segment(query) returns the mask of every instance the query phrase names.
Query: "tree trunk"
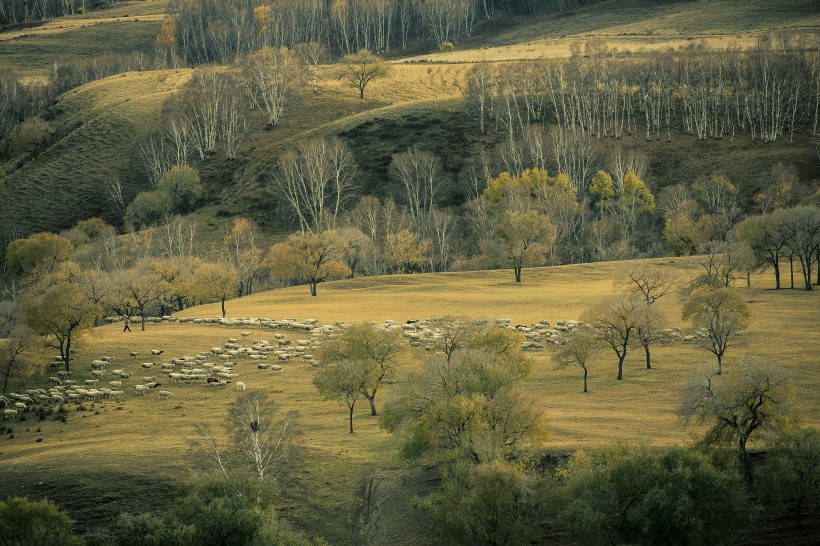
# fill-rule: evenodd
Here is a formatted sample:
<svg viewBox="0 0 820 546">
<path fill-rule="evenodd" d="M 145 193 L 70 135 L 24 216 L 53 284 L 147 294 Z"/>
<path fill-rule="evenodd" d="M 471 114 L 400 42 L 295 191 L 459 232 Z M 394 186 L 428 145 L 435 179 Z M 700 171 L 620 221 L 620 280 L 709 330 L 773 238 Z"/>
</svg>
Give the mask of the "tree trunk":
<svg viewBox="0 0 820 546">
<path fill-rule="evenodd" d="M 226 301 L 225 298 L 222 298 L 221 301 L 221 307 L 222 315 L 223 319 L 226 315 L 225 302 Z"/>
<path fill-rule="evenodd" d="M 586 393 L 588 392 L 587 383 L 587 377 L 588 373 L 587 368 L 584 368 L 584 375 L 583 380 L 584 378 L 584 383 L 583 392 Z"/>
<path fill-rule="evenodd" d="M 717 375 L 722 375 L 722 355 L 723 354 L 719 353 L 715 356 L 717 356 L 718 364 L 718 370 Z"/>
<path fill-rule="evenodd" d="M 645 353 L 646 361 L 646 369 L 651 369 L 651 361 L 649 344 L 644 344 Z"/>
<path fill-rule="evenodd" d="M 516 284 L 521 282 L 521 267 L 515 267 L 514 270 L 515 276 L 515 280 Z"/>
<path fill-rule="evenodd" d="M 619 356 L 618 367 L 618 373 L 616 379 L 617 380 L 622 380 L 622 376 L 623 364 L 626 355 L 625 352 L 623 356 Z"/>
<path fill-rule="evenodd" d="M 747 483 L 751 483 L 753 478 L 753 474 L 752 469 L 751 460 L 746 449 L 746 439 L 741 436 L 738 440 L 738 444 L 739 452 L 742 464 L 744 469 L 744 473 Z"/>
<path fill-rule="evenodd" d="M 70 372 L 70 361 L 71 339 L 70 334 L 66 339 L 65 347 L 65 351 L 63 356 L 65 369 L 66 372 Z"/>
<path fill-rule="evenodd" d="M 350 405 L 349 408 L 349 433 L 352 434 L 354 433 L 353 424 L 353 417 L 354 405 Z"/>
<path fill-rule="evenodd" d="M 140 306 L 141 322 L 141 331 L 145 331 L 146 318 L 144 305 Z"/>
<path fill-rule="evenodd" d="M 310 282 L 310 292 L 313 297 L 317 296 L 317 283 L 315 282 Z"/>
<path fill-rule="evenodd" d="M 378 416 L 375 404 L 375 395 L 371 396 L 366 394 L 364 396 L 368 401 L 370 405 L 371 412 L 371 416 Z"/>
<path fill-rule="evenodd" d="M 780 275 L 779 260 L 775 260 L 773 263 L 776 285 L 776 289 L 779 290 L 781 289 L 780 279 Z"/>
<path fill-rule="evenodd" d="M 794 290 L 794 276 L 793 257 L 791 256 L 789 257 L 790 269 L 790 288 Z"/>
</svg>

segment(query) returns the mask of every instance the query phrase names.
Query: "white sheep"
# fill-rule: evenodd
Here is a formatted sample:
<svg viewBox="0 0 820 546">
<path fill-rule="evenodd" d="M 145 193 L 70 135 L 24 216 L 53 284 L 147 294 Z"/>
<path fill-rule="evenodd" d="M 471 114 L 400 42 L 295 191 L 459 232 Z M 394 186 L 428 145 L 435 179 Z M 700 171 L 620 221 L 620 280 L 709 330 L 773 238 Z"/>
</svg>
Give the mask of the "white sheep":
<svg viewBox="0 0 820 546">
<path fill-rule="evenodd" d="M 158 393 L 161 399 L 165 399 L 171 396 L 172 393 L 170 391 L 162 390 Z"/>
<path fill-rule="evenodd" d="M 154 363 L 152 362 L 145 362 L 141 364 L 141 365 L 143 369 L 151 369 L 154 365 Z"/>
<path fill-rule="evenodd" d="M 122 381 L 110 381 L 109 384 L 111 388 L 121 388 L 122 386 Z"/>
<path fill-rule="evenodd" d="M 136 359 L 137 355 L 138 357 L 140 353 L 136 351 L 132 351 L 129 353 L 132 359 Z"/>
<path fill-rule="evenodd" d="M 15 402 L 14 405 L 17 410 L 27 411 L 27 406 L 25 403 L 21 402 Z"/>
<path fill-rule="evenodd" d="M 246 390 L 246 386 L 244 382 L 237 382 L 236 385 L 236 389 L 239 391 L 244 391 Z"/>
<path fill-rule="evenodd" d="M 146 385 L 135 385 L 134 387 L 136 395 L 143 395 L 151 388 Z"/>
<path fill-rule="evenodd" d="M 91 373 L 93 378 L 101 378 L 105 372 L 102 370 L 92 370 L 92 372 Z"/>
<path fill-rule="evenodd" d="M 18 413 L 16 409 L 5 409 L 4 412 L 4 417 L 5 419 L 9 419 L 17 415 L 17 413 Z"/>
</svg>

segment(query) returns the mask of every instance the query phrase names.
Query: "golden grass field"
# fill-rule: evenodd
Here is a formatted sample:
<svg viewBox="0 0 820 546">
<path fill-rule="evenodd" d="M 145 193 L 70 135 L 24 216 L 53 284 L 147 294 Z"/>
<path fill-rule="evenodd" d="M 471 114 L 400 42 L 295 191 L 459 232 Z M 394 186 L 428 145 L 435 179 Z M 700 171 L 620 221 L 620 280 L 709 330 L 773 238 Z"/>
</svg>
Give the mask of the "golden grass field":
<svg viewBox="0 0 820 546">
<path fill-rule="evenodd" d="M 237 391 L 208 389 L 202 384 L 163 384 L 174 395 L 162 401 L 153 393 L 140 398 L 128 388 L 122 403 L 102 402 L 87 411 L 71 411 L 67 423 L 36 420 L 36 415 L 23 422 L 7 422 L 15 431 L 0 437 L 0 459 L 8 476 L 16 476 L 2 488 L 4 494 L 48 492 L 50 496 L 76 510 L 85 526 L 100 514 L 65 491 L 76 479 L 97 496 L 119 499 L 119 473 L 150 491 L 157 486 L 170 496 L 174 481 L 187 475 L 187 468 L 198 465 L 188 448 L 196 423 L 208 423 L 217 429 Z M 515 284 L 510 270 L 358 278 L 321 284 L 316 298 L 310 298 L 306 285 L 280 289 L 226 302 L 228 317 L 314 318 L 323 323 L 420 319 L 448 314 L 489 318 L 511 318 L 514 324 L 578 318 L 584 310 L 612 292 L 620 263 L 603 263 L 524 269 L 522 284 Z M 539 400 L 550 421 L 552 437 L 542 448 L 559 453 L 621 441 L 640 441 L 657 445 L 687 444 L 695 431 L 684 428 L 676 415 L 680 392 L 688 376 L 712 360 L 710 354 L 689 344 L 654 349 L 653 371 L 644 370 L 643 352 L 633 351 L 627 359 L 623 381 L 615 381 L 616 360 L 607 352 L 596 361 L 590 375 L 590 393 L 582 394 L 580 370 L 556 370 L 548 350 L 531 352 L 534 366 L 526 388 Z M 396 439 L 381 430 L 363 403 L 355 410 L 355 435 L 346 433 L 346 407 L 321 398 L 312 385 L 311 365 L 300 362 L 287 363 L 283 374 L 256 370 L 253 361 L 244 360 L 236 368 L 249 389 L 268 392 L 286 409 L 298 409 L 306 454 L 279 510 L 297 524 L 336 543 L 355 543 L 348 518 L 359 501 L 359 491 L 369 476 L 401 467 Z M 820 336 L 815 335 L 820 313 L 820 291 L 772 290 L 770 274 L 753 277 L 753 289 L 738 288 L 754 312 L 746 346 L 728 351 L 725 372 L 731 375 L 734 362 L 743 355 L 769 354 L 794 374 L 793 386 L 804 423 L 820 427 L 817 386 L 820 382 Z M 86 349 L 75 365 L 75 380 L 90 377 L 88 362 L 105 354 L 117 356 L 113 367 L 134 370 L 136 380 L 155 371 L 142 371 L 139 364 L 151 357 L 128 358 L 131 349 L 148 355 L 151 348 L 165 349 L 162 360 L 204 351 L 243 330 L 211 325 L 148 325 L 145 332 L 122 333 L 120 325 L 101 326 L 86 338 Z M 693 258 L 655 260 L 659 266 L 677 271 L 683 279 L 694 272 Z M 670 325 L 688 326 L 680 320 L 680 303 L 674 294 L 660 301 Z M 188 309 L 179 316 L 218 316 L 218 304 Z M 120 499 L 104 510 L 150 508 L 152 503 L 131 506 L 132 499 Z M 430 353 L 418 351 L 409 365 L 421 366 Z M 274 332 L 254 331 L 252 338 L 272 339 Z M 28 381 L 24 387 L 45 386 L 45 377 Z M 307 338 L 306 334 L 288 332 L 288 339 Z"/>
<path fill-rule="evenodd" d="M 618 50 L 663 49 L 702 41 L 714 46 L 751 45 L 763 31 L 813 32 L 820 28 L 820 7 L 812 0 L 785 2 L 720 0 L 671 3 L 647 11 L 648 0 L 614 0 L 567 17 L 512 22 L 459 44 L 456 50 L 394 61 L 391 78 L 372 82 L 362 102 L 326 68 L 318 94 L 305 93 L 298 107 L 274 130 L 264 131 L 258 117 L 240 151 L 235 185 L 252 187 L 258 174 L 271 166 L 280 152 L 307 137 L 335 135 L 369 121 L 395 121 L 411 114 L 458 110 L 464 75 L 471 63 L 569 55 L 571 47 L 596 35 Z M 202 385 L 169 385 L 171 399 L 135 396 L 129 388 L 122 403 L 102 402 L 85 411 L 71 411 L 66 423 L 31 416 L 22 422 L 6 422 L 15 432 L 0 435 L 0 498 L 11 494 L 46 495 L 69 509 L 84 530 L 111 520 L 120 511 L 162 510 L 174 494 L 174 484 L 200 463 L 188 447 L 197 422 L 218 426 L 238 393 L 233 389 L 214 391 Z M 583 311 L 610 293 L 620 264 L 604 263 L 525 269 L 519 286 L 509 270 L 358 278 L 322 284 L 315 299 L 304 286 L 274 290 L 227 302 L 228 316 L 314 318 L 323 323 L 420 319 L 448 314 L 490 319 L 508 317 L 516 324 L 579 318 Z M 395 487 L 407 472 L 397 454 L 398 441 L 381 430 L 363 403 L 355 412 L 356 434 L 347 434 L 346 407 L 320 398 L 313 385 L 310 365 L 298 361 L 287 364 L 282 374 L 256 370 L 251 360 L 236 367 L 249 389 L 268 392 L 286 409 L 299 409 L 305 454 L 278 509 L 300 527 L 335 544 L 359 543 L 353 511 L 370 476 L 392 476 L 394 487 L 385 486 L 408 518 L 369 543 L 431 542 L 420 514 L 409 509 L 410 488 Z M 113 176 L 136 178 L 134 145 L 157 125 L 164 100 L 185 82 L 191 71 L 185 70 L 121 74 L 73 90 L 58 100 L 58 122 L 76 129 L 39 159 L 10 174 L 0 197 L 16 206 L 4 208 L 2 222 L 28 222 L 34 231 L 47 228 L 54 217 L 99 201 L 104 181 Z M 687 443 L 694 432 L 683 427 L 676 414 L 680 390 L 690 373 L 713 361 L 712 355 L 693 346 L 679 344 L 654 350 L 653 371 L 644 370 L 643 352 L 633 351 L 627 359 L 623 381 L 615 381 L 616 360 L 607 352 L 594 363 L 589 380 L 590 393 L 583 395 L 580 370 L 556 370 L 548 350 L 529 353 L 535 365 L 527 386 L 549 417 L 552 437 L 542 448 L 559 453 L 621 441 L 640 441 L 660 445 Z M 100 43 L 113 44 L 115 51 L 151 50 L 165 8 L 166 0 L 142 0 L 21 30 L 0 33 L 0 68 L 14 67 L 30 78 L 45 78 L 52 64 L 100 53 Z M 820 427 L 820 338 L 815 331 L 820 315 L 819 291 L 772 290 L 773 278 L 769 272 L 753 277 L 753 289 L 738 288 L 754 312 L 746 346 L 728 352 L 725 371 L 731 375 L 734 361 L 745 355 L 769 354 L 794 373 L 795 396 L 806 424 Z M 812 162 L 809 144 L 724 142 L 716 154 L 714 142 L 645 143 L 639 137 L 620 144 L 642 150 L 657 164 L 680 164 L 680 168 L 657 171 L 658 178 L 677 183 L 676 175 L 720 171 L 730 155 L 739 181 L 752 179 L 744 170 L 781 160 L 802 167 Z M 127 352 L 164 349 L 163 360 L 207 350 L 244 330 L 217 326 L 149 324 L 145 332 L 122 333 L 116 324 L 95 329 L 75 367 L 77 380 L 89 378 L 88 362 L 105 354 L 116 355 L 115 365 L 147 376 Z M 672 295 L 660 301 L 671 326 L 687 327 L 680 318 L 680 302 Z M 204 229 L 223 236 L 226 222 L 208 209 L 197 214 Z M 686 277 L 696 269 L 692 259 L 666 258 L 655 262 Z M 185 310 L 180 316 L 217 316 L 218 304 Z M 19 390 L 47 385 L 44 376 L 13 387 Z M 412 365 L 422 365 L 429 353 L 415 352 Z M 255 331 L 252 337 L 272 339 L 273 332 Z M 308 337 L 289 331 L 289 340 Z"/>
</svg>

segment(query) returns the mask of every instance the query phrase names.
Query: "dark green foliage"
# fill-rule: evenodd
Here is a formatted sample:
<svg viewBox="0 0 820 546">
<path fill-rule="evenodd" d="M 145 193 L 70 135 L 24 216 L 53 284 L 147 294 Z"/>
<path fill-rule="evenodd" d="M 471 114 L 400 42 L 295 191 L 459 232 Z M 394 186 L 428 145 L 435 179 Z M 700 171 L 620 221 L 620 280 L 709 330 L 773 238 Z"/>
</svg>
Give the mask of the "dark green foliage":
<svg viewBox="0 0 820 546">
<path fill-rule="evenodd" d="M 172 212 L 183 214 L 193 211 L 199 203 L 204 194 L 204 190 L 200 181 L 200 178 L 196 170 L 188 166 L 182 165 L 178 165 L 171 168 L 163 177 L 160 181 L 156 191 L 167 194 Z"/>
<path fill-rule="evenodd" d="M 262 524 L 262 512 L 255 502 L 256 496 L 252 489 L 234 481 L 222 480 L 208 480 L 189 484 L 184 487 L 167 517 L 179 525 L 192 527 L 191 543 L 203 545 L 241 545 L 248 544 Z"/>
<path fill-rule="evenodd" d="M 440 490 L 419 501 L 418 505 L 433 516 L 438 531 L 445 537 L 456 543 L 485 544 L 524 544 L 539 543 L 543 532 L 542 524 L 545 517 L 544 498 L 541 494 L 544 479 L 513 463 L 502 461 L 495 461 L 479 465 L 463 467 L 444 478 Z"/>
<path fill-rule="evenodd" d="M 559 518 L 562 525 L 580 542 L 587 544 L 618 543 L 641 544 L 726 544 L 751 521 L 743 483 L 738 475 L 717 470 L 705 456 L 680 448 L 658 451 L 643 447 L 630 447 L 621 445 L 593 452 L 578 452 L 561 472 L 563 480 Z"/>
<path fill-rule="evenodd" d="M 806 514 L 816 511 L 820 508 L 820 433 L 815 429 L 795 429 L 785 431 L 776 436 L 770 445 L 763 464 L 757 471 L 757 486 L 760 493 L 765 496 L 780 510 L 787 510 L 799 520 Z"/>
<path fill-rule="evenodd" d="M 16 497 L 0 502 L 0 543 L 4 546 L 59 546 L 80 545 L 84 542 L 72 533 L 73 520 L 49 500 L 32 501 L 23 497 Z"/>
<path fill-rule="evenodd" d="M 108 537 L 101 537 L 92 542 L 114 546 L 184 546 L 192 543 L 194 532 L 193 527 L 180 524 L 173 520 L 165 519 L 149 514 L 142 514 L 136 515 L 122 514 L 116 521 L 114 526 L 109 530 Z"/>
<path fill-rule="evenodd" d="M 129 205 L 126 211 L 126 221 L 135 228 L 139 228 L 146 227 L 160 223 L 171 211 L 171 200 L 167 193 L 156 191 L 150 192 L 143 192 L 137 195 L 133 202 Z"/>
</svg>

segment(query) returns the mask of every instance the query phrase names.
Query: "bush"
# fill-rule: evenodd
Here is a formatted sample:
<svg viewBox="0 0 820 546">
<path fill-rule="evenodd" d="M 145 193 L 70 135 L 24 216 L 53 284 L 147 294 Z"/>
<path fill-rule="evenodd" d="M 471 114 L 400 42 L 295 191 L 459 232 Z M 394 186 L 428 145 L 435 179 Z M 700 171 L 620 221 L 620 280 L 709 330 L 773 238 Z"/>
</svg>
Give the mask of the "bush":
<svg viewBox="0 0 820 546">
<path fill-rule="evenodd" d="M 538 522 L 544 522 L 544 499 L 540 494 L 542 479 L 512 463 L 497 460 L 493 462 L 463 468 L 444 479 L 440 490 L 432 494 L 418 503 L 419 507 L 429 512 L 437 523 L 436 528 L 447 538 L 456 543 L 466 542 L 472 544 L 531 544 L 543 542 L 542 527 Z"/>
<path fill-rule="evenodd" d="M 820 509 L 820 432 L 814 429 L 794 429 L 780 433 L 772 442 L 766 454 L 764 463 L 758 468 L 757 490 L 779 509 L 790 512 L 799 522 L 803 515 Z"/>
<path fill-rule="evenodd" d="M 137 195 L 133 202 L 127 207 L 126 214 L 126 222 L 136 229 L 159 224 L 171 211 L 171 201 L 166 192 L 153 191 L 151 192 L 143 192 Z"/>
<path fill-rule="evenodd" d="M 200 178 L 196 170 L 191 167 L 184 165 L 178 165 L 171 168 L 163 177 L 160 181 L 157 187 L 157 192 L 165 193 L 170 201 L 171 212 L 184 214 L 193 211 L 204 195 L 204 189 L 200 181 Z"/>
<path fill-rule="evenodd" d="M 455 45 L 451 42 L 442 42 L 440 45 L 440 50 L 443 52 L 450 52 L 454 50 L 455 50 Z"/>
<path fill-rule="evenodd" d="M 737 474 L 718 471 L 703 455 L 681 448 L 659 451 L 643 447 L 617 446 L 589 453 L 578 452 L 561 472 L 564 482 L 560 495 L 563 505 L 559 513 L 559 522 L 581 542 L 592 544 L 605 543 L 656 544 L 726 544 L 750 522 L 750 513 L 743 483 Z"/>
<path fill-rule="evenodd" d="M 82 544 L 82 540 L 73 534 L 71 529 L 73 525 L 72 519 L 49 500 L 31 501 L 27 498 L 17 497 L 0 502 L 0 538 L 3 544 L 36 545 L 49 546 L 78 545 Z"/>
<path fill-rule="evenodd" d="M 46 121 L 38 117 L 32 117 L 19 124 L 11 133 L 11 150 L 16 155 L 25 154 L 29 154 L 36 157 L 50 146 L 53 140 L 55 132 L 54 128 Z"/>
</svg>

